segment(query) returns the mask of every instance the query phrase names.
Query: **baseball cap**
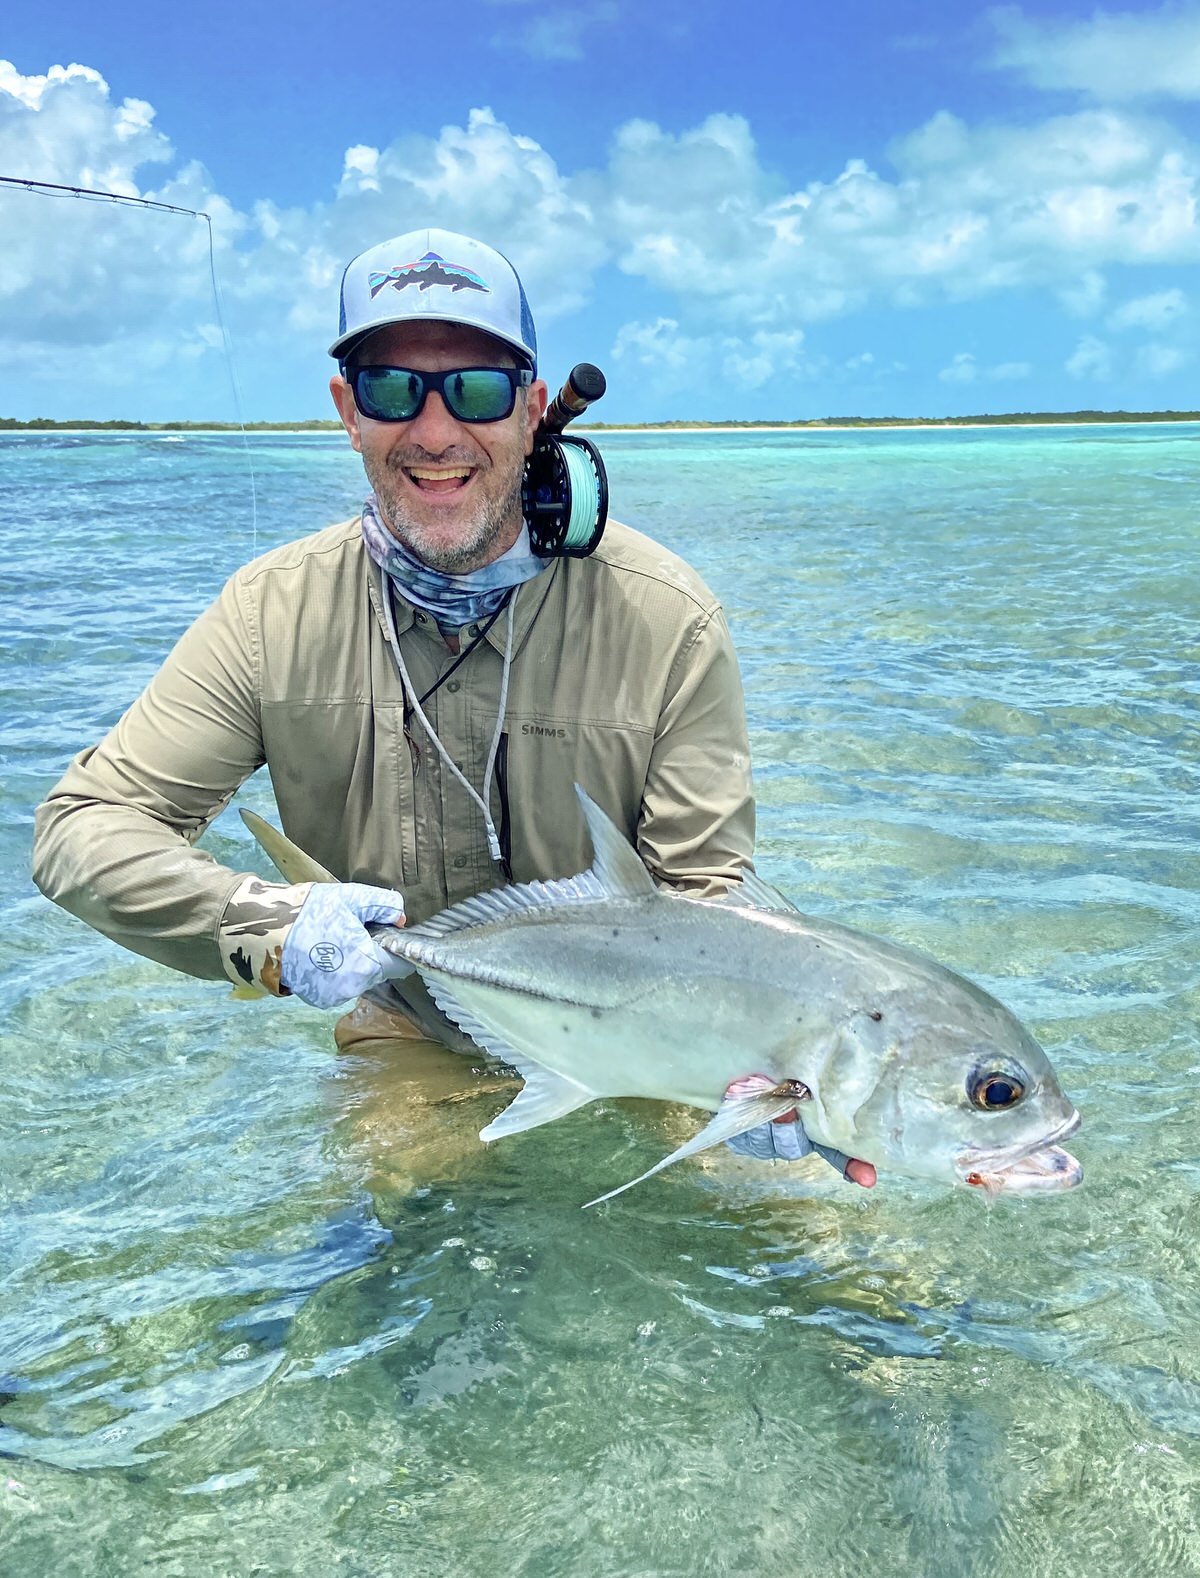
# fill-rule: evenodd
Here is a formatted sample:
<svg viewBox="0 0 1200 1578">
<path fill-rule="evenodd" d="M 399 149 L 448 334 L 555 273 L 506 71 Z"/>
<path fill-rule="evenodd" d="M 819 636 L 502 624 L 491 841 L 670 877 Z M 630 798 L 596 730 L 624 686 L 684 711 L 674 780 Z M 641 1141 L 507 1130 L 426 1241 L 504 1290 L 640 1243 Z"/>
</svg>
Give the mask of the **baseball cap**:
<svg viewBox="0 0 1200 1578">
<path fill-rule="evenodd" d="M 525 292 L 515 269 L 503 255 L 480 241 L 440 229 L 420 229 L 378 244 L 358 255 L 346 266 L 341 283 L 339 335 L 329 348 L 329 354 L 343 362 L 361 338 L 384 325 L 413 321 L 439 321 L 473 327 L 503 340 L 536 371 L 536 332 Z"/>
</svg>

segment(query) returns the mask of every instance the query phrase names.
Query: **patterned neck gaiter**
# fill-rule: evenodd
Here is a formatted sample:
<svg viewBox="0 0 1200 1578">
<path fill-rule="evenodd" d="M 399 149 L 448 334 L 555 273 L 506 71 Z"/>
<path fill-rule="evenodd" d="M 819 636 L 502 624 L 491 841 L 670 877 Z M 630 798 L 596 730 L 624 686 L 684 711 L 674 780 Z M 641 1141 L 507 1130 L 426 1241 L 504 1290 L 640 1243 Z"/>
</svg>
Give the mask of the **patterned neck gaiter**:
<svg viewBox="0 0 1200 1578">
<path fill-rule="evenodd" d="M 426 565 L 390 533 L 380 517 L 377 498 L 372 492 L 362 508 L 362 528 L 364 543 L 371 558 L 390 578 L 403 598 L 433 614 L 441 630 L 456 633 L 462 626 L 489 616 L 502 605 L 507 591 L 541 573 L 552 561 L 532 553 L 528 528 L 524 523 L 516 543 L 495 561 L 462 575 L 443 572 Z"/>
</svg>

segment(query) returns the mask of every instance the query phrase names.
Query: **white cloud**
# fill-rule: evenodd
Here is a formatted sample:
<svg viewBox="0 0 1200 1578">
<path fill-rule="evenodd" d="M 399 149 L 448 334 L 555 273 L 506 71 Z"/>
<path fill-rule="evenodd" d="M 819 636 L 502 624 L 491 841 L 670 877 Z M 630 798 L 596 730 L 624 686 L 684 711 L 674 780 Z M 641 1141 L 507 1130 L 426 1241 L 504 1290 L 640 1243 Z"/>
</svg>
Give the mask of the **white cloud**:
<svg viewBox="0 0 1200 1578">
<path fill-rule="evenodd" d="M 1039 88 L 1080 90 L 1110 102 L 1159 97 L 1189 100 L 1200 98 L 1200 9 L 1195 4 L 1165 5 L 1156 11 L 1095 11 L 1090 18 L 1066 21 L 1029 18 L 1016 6 L 994 9 L 990 17 L 1000 37 L 994 64 L 1017 70 Z"/>
<path fill-rule="evenodd" d="M 665 295 L 658 317 L 625 325 L 613 349 L 628 363 L 675 375 L 701 368 L 754 389 L 776 377 L 834 376 L 803 342 L 803 326 L 866 306 L 960 302 L 1014 288 L 1047 288 L 1080 316 L 1098 315 L 1106 302 L 1105 269 L 1191 263 L 1200 259 L 1200 157 L 1184 137 L 1161 123 L 1107 110 L 1056 117 L 1031 126 L 972 126 L 943 112 L 892 146 L 890 175 L 852 158 L 833 179 L 790 183 L 764 165 L 744 117 L 716 114 L 677 134 L 641 119 L 618 127 L 604 168 L 570 173 L 544 147 L 483 108 L 431 135 L 405 135 L 386 146 L 354 145 L 331 170 L 328 200 L 286 209 L 265 199 L 241 214 L 216 192 L 202 165 L 180 162 L 144 99 L 115 104 L 98 72 L 75 65 L 30 78 L 0 63 L 0 167 L 41 179 L 151 197 L 212 213 L 217 267 L 240 362 L 261 368 L 261 405 L 278 410 L 274 395 L 311 380 L 336 318 L 337 284 L 345 259 L 384 236 L 427 222 L 480 235 L 513 257 L 543 326 L 590 300 L 598 271 L 612 264 Z M 153 344 L 192 346 L 201 362 L 214 324 L 205 226 L 169 215 L 1 193 L 0 298 L 12 366 L 36 368 L 39 349 L 63 343 L 104 348 L 95 366 L 113 380 L 154 359 Z M 1113 325 L 1160 335 L 1172 311 L 1170 290 L 1137 297 L 1112 313 Z M 1026 376 L 1016 359 L 988 369 L 963 352 L 941 374 L 946 383 Z M 1078 376 L 1098 376 L 1102 361 L 1088 336 L 1070 358 Z M 304 367 L 303 381 L 279 371 Z"/>
<path fill-rule="evenodd" d="M 631 322 L 623 325 L 617 334 L 612 349 L 614 358 L 657 373 L 683 371 L 707 351 L 707 341 L 681 333 L 678 320 L 660 316 L 652 323 Z"/>
<path fill-rule="evenodd" d="M 1104 276 L 1095 269 L 1088 269 L 1077 279 L 1071 280 L 1059 288 L 1056 293 L 1060 302 L 1069 314 L 1076 317 L 1089 317 L 1098 312 L 1106 296 L 1107 286 Z"/>
<path fill-rule="evenodd" d="M 980 368 L 973 353 L 962 352 L 955 355 L 950 363 L 938 373 L 939 380 L 945 383 L 964 385 L 974 383 L 980 378 L 998 381 L 1015 381 L 1028 377 L 1032 371 L 1031 363 L 1023 362 L 1004 362 L 986 369 Z"/>
<path fill-rule="evenodd" d="M 1174 288 L 1133 299 L 1123 304 L 1108 316 L 1107 323 L 1110 328 L 1118 330 L 1130 328 L 1144 329 L 1152 333 L 1162 332 L 1186 311 L 1186 299 L 1180 289 Z"/>
<path fill-rule="evenodd" d="M 1110 349 L 1095 336 L 1085 336 L 1079 342 L 1074 352 L 1065 364 L 1065 371 L 1075 379 L 1106 382 L 1112 375 L 1112 359 Z"/>
<path fill-rule="evenodd" d="M 689 335 L 674 318 L 660 317 L 649 323 L 629 322 L 619 330 L 611 350 L 615 360 L 642 369 L 657 388 L 679 387 L 692 381 L 711 381 L 716 375 L 745 391 L 761 388 L 771 381 L 810 377 L 818 365 L 805 357 L 803 331 L 758 331 L 746 336 L 720 334 Z"/>
<path fill-rule="evenodd" d="M 1146 377 L 1157 378 L 1165 376 L 1179 369 L 1191 359 L 1188 352 L 1178 347 L 1152 343 L 1140 347 L 1135 360 L 1137 372 Z"/>
<path fill-rule="evenodd" d="M 581 61 L 586 55 L 586 34 L 595 28 L 615 24 L 620 18 L 620 9 L 614 0 L 575 0 L 569 7 L 554 0 L 486 0 L 489 5 L 507 9 L 536 12 L 494 34 L 491 41 L 494 46 L 503 49 L 517 49 L 538 59 L 554 61 Z"/>
<path fill-rule="evenodd" d="M 942 369 L 937 376 L 942 382 L 954 384 L 966 384 L 974 382 L 978 376 L 978 368 L 973 354 L 964 352 L 956 354 L 951 363 Z"/>
</svg>

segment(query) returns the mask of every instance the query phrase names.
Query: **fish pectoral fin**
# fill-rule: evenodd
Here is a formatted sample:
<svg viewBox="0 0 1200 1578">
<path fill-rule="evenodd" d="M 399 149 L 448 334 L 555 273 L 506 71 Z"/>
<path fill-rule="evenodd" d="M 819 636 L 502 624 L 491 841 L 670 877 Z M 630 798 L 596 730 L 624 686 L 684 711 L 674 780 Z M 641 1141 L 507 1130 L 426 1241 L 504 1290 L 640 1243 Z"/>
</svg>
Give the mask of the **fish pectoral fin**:
<svg viewBox="0 0 1200 1578">
<path fill-rule="evenodd" d="M 638 1177 L 587 1203 L 584 1209 L 612 1199 L 676 1162 L 698 1154 L 792 1110 L 800 1098 L 795 1082 L 787 1081 L 759 1094 L 727 1100 L 706 1126 L 695 1136 Z"/>
</svg>

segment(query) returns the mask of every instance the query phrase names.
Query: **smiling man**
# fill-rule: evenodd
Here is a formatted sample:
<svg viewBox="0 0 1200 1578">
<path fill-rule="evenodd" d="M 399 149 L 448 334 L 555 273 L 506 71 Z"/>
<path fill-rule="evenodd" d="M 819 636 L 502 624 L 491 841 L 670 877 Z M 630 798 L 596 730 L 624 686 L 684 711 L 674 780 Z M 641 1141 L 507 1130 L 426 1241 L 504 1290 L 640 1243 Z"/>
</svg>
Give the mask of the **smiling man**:
<svg viewBox="0 0 1200 1578">
<path fill-rule="evenodd" d="M 239 571 L 179 642 L 149 686 L 99 745 L 81 753 L 38 811 L 34 877 L 47 895 L 125 946 L 186 972 L 325 1007 L 361 999 L 336 1030 L 339 1043 L 413 1037 L 463 1045 L 415 977 L 391 984 L 369 924 L 423 920 L 447 906 L 505 882 L 571 876 L 588 866 L 591 852 L 572 784 L 579 782 L 625 832 L 657 882 L 703 897 L 735 886 L 752 858 L 754 823 L 747 733 L 737 664 L 719 603 L 685 562 L 629 528 L 613 523 L 587 558 L 546 558 L 534 553 L 522 508 L 522 474 L 547 403 L 529 305 L 512 264 L 481 241 L 427 229 L 372 247 L 345 268 L 332 395 L 371 489 L 359 516 L 277 549 Z M 285 831 L 337 879 L 327 883 L 273 883 L 219 865 L 195 843 L 246 777 L 266 764 Z"/>
</svg>

